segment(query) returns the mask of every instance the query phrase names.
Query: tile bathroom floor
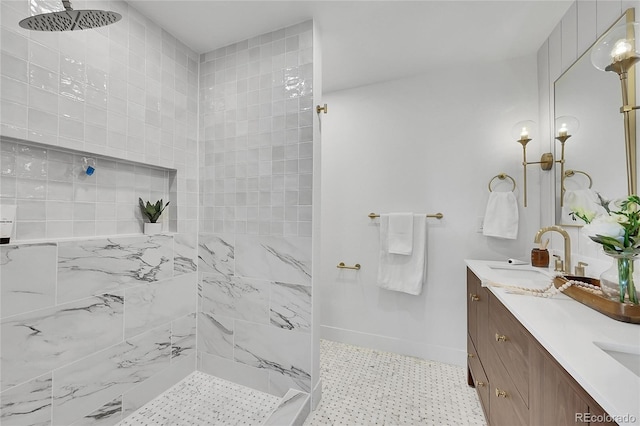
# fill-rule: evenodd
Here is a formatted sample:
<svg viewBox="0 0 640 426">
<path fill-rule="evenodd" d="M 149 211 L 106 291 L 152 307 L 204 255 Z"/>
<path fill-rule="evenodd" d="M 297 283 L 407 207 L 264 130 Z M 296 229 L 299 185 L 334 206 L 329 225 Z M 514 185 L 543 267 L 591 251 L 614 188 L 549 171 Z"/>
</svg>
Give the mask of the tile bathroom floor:
<svg viewBox="0 0 640 426">
<path fill-rule="evenodd" d="M 467 386 L 466 368 L 329 341 L 321 340 L 321 377 L 323 384 L 322 398 L 318 407 L 306 420 L 304 426 L 333 425 L 486 425 L 485 419 L 475 390 Z"/>
<path fill-rule="evenodd" d="M 363 426 L 376 425 L 486 425 L 476 391 L 466 385 L 466 368 L 325 340 L 321 340 L 321 376 L 323 384 L 323 394 L 319 406 L 305 421 L 304 426 L 335 425 Z M 261 425 L 278 405 L 280 398 L 260 392 L 199 372 L 195 372 L 120 422 L 118 426 L 205 425 Z"/>
<path fill-rule="evenodd" d="M 117 426 L 158 426 L 165 425 L 178 426 L 195 425 L 199 426 L 220 425 L 259 425 L 263 423 L 280 402 L 280 398 L 220 379 L 216 377 L 200 372 L 194 372 L 168 390 L 121 421 Z"/>
</svg>

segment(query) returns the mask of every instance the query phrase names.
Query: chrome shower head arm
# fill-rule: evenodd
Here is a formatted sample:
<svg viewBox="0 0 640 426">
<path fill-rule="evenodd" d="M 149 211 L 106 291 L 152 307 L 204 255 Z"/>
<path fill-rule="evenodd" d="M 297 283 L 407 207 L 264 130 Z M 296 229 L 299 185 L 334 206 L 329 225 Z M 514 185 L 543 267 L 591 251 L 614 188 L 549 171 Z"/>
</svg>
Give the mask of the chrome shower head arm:
<svg viewBox="0 0 640 426">
<path fill-rule="evenodd" d="M 66 11 L 70 11 L 73 10 L 70 0 L 62 0 L 62 3 Z"/>
</svg>

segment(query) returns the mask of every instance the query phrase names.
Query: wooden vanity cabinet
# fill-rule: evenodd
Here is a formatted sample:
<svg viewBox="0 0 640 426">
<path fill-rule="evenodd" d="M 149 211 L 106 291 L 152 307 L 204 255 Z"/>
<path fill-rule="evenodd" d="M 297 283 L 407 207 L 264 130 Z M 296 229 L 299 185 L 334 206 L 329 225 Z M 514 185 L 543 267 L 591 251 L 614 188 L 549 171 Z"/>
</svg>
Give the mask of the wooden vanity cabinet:
<svg viewBox="0 0 640 426">
<path fill-rule="evenodd" d="M 489 294 L 487 289 L 481 286 L 481 282 L 475 274 L 469 269 L 467 269 L 467 318 L 468 330 L 467 341 L 468 363 L 468 384 L 476 388 L 485 414 L 485 418 L 489 418 L 490 383 L 481 360 L 486 360 L 490 358 L 488 354 L 490 343 L 487 337 L 488 335 Z"/>
<path fill-rule="evenodd" d="M 603 418 L 605 412 L 557 362 L 490 291 L 482 287 L 479 278 L 467 267 L 468 379 L 469 385 L 476 388 L 488 424 L 495 426 L 533 425 L 584 425 L 589 423 L 576 417 L 577 413 L 589 413 Z"/>
</svg>

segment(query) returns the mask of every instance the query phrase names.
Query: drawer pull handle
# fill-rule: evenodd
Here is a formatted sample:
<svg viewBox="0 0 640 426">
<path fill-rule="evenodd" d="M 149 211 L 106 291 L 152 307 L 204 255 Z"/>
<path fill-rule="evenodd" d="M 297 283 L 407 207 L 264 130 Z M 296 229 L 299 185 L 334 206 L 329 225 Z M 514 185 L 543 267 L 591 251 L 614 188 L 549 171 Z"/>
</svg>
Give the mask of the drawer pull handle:
<svg viewBox="0 0 640 426">
<path fill-rule="evenodd" d="M 476 383 L 476 387 L 483 387 L 487 384 L 481 381 L 477 381 Z"/>
<path fill-rule="evenodd" d="M 480 299 L 478 295 L 474 294 L 470 294 L 470 300 L 473 301 L 479 301 Z"/>
<path fill-rule="evenodd" d="M 496 333 L 495 336 L 495 340 L 498 342 L 504 342 L 508 340 L 508 339 L 505 335 L 501 335 Z"/>
<path fill-rule="evenodd" d="M 507 397 L 507 392 L 503 390 L 499 390 L 497 387 L 495 390 L 496 397 L 508 398 Z"/>
<path fill-rule="evenodd" d="M 470 353 L 468 353 L 468 358 L 473 358 L 474 356 L 474 354 Z"/>
</svg>

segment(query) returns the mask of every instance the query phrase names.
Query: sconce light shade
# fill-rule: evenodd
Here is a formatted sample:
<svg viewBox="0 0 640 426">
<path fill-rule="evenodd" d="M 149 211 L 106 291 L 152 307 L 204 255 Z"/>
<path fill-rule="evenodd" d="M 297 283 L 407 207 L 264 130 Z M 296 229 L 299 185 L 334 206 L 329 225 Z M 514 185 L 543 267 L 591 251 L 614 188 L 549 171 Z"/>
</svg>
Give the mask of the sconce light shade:
<svg viewBox="0 0 640 426">
<path fill-rule="evenodd" d="M 523 140 L 532 140 L 536 138 L 537 134 L 537 125 L 534 121 L 528 120 L 517 122 L 512 128 L 511 131 L 511 137 L 519 142 Z"/>
<path fill-rule="evenodd" d="M 572 116 L 559 116 L 555 121 L 555 137 L 569 137 L 576 134 L 579 128 L 579 122 L 577 118 Z"/>
<path fill-rule="evenodd" d="M 640 24 L 636 22 L 628 22 L 630 23 L 621 24 L 614 27 L 597 41 L 591 52 L 591 60 L 593 65 L 597 68 L 603 71 L 613 71 L 619 74 L 627 72 L 630 67 L 640 60 L 640 47 L 638 43 L 640 40 Z"/>
</svg>

